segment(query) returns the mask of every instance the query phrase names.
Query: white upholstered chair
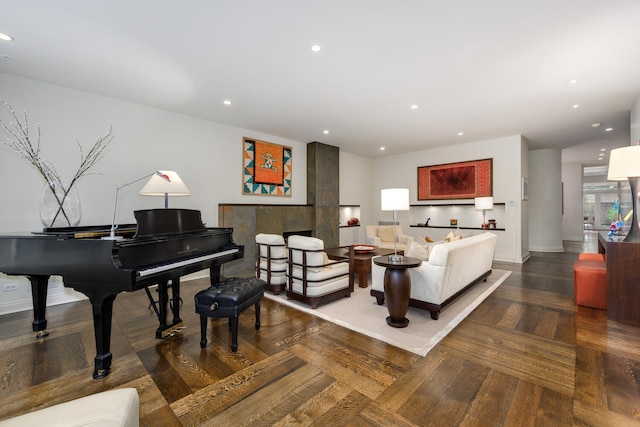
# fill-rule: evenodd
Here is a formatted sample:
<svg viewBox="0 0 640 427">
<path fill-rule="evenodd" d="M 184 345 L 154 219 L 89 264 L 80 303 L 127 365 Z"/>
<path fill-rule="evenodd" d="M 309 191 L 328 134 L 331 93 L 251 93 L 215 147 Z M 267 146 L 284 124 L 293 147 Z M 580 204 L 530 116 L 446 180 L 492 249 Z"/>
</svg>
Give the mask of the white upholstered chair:
<svg viewBox="0 0 640 427">
<path fill-rule="evenodd" d="M 367 244 L 377 246 L 381 248 L 394 249 L 394 225 L 366 225 L 366 236 Z M 413 236 L 403 234 L 402 226 L 398 225 L 396 233 L 396 246 L 398 251 L 406 251 L 410 245 L 415 239 Z"/>
<path fill-rule="evenodd" d="M 261 233 L 255 236 L 256 246 L 256 277 L 265 281 L 266 284 L 265 288 L 277 295 L 285 289 L 287 280 L 286 274 L 287 268 L 287 253 L 284 239 L 281 235 Z"/>
<path fill-rule="evenodd" d="M 354 289 L 354 257 L 353 246 L 349 246 L 349 259 L 337 261 L 330 261 L 324 251 L 324 244 L 323 240 L 311 237 L 293 235 L 288 238 L 288 268 L 287 273 L 288 279 L 286 291 L 287 299 L 293 299 L 310 304 L 312 309 L 316 309 L 318 304 L 349 296 Z"/>
</svg>

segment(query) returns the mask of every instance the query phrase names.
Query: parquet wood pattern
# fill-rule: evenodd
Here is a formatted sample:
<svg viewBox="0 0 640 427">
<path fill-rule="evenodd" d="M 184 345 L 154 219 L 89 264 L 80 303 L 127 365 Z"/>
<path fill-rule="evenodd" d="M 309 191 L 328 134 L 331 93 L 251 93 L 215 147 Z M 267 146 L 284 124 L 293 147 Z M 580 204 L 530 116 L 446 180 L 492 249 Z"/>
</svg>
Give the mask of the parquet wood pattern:
<svg viewBox="0 0 640 427">
<path fill-rule="evenodd" d="M 144 293 L 120 294 L 115 300 L 112 339 L 113 364 L 111 374 L 101 381 L 91 379 L 94 345 L 90 303 L 84 301 L 47 308 L 50 336 L 38 341 L 31 330 L 31 312 L 0 315 L 0 420 L 96 392 L 121 387 L 135 387 L 139 391 L 141 426 L 255 425 L 384 426 L 636 426 L 640 420 L 640 329 L 607 321 L 605 311 L 574 306 L 572 266 L 580 250 L 596 251 L 595 240 L 581 242 L 565 242 L 565 253 L 535 253 L 523 266 L 497 262 L 494 267 L 514 272 L 504 283 L 424 358 L 263 298 L 260 331 L 255 330 L 252 308 L 240 317 L 238 353 L 230 352 L 230 335 L 226 319 L 210 319 L 207 349 L 199 348 L 199 320 L 193 308 L 193 294 L 207 286 L 207 280 L 183 282 L 182 317 L 188 328 L 164 341 L 153 338 L 157 324 Z"/>
</svg>

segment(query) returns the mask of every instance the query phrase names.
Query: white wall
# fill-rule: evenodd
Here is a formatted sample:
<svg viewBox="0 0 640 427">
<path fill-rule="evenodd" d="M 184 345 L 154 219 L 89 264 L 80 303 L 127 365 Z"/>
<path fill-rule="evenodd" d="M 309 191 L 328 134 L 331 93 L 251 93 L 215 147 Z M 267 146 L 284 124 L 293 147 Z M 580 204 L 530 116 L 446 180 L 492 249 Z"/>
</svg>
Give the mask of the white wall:
<svg viewBox="0 0 640 427">
<path fill-rule="evenodd" d="M 630 145 L 634 145 L 640 143 L 640 95 L 636 101 L 636 102 L 631 111 L 630 116 Z"/>
<path fill-rule="evenodd" d="M 554 252 L 563 252 L 562 233 L 562 182 L 561 173 L 562 167 L 560 150 L 556 149 L 542 149 L 529 151 L 529 191 L 530 213 L 529 246 L 531 251 Z"/>
<path fill-rule="evenodd" d="M 416 152 L 372 160 L 372 176 L 369 188 L 369 196 L 372 203 L 369 208 L 375 215 L 371 223 L 375 224 L 379 221 L 392 221 L 392 212 L 380 212 L 380 190 L 384 188 L 409 187 L 411 204 L 426 204 L 427 202 L 417 200 L 417 167 L 488 158 L 493 158 L 493 195 L 495 203 L 505 203 L 505 231 L 495 231 L 498 236 L 498 245 L 495 258 L 502 261 L 521 262 L 528 257 L 528 252 L 524 251 L 521 246 L 523 229 L 521 218 L 526 207 L 521 201 L 521 177 L 523 173 L 522 162 L 517 159 L 526 158 L 526 145 L 520 135 Z M 398 212 L 398 220 L 403 227 L 404 232 L 422 240 L 427 232 L 424 228 L 410 228 L 410 212 Z M 472 200 L 460 200 L 461 203 L 472 203 Z M 429 229 L 428 233 L 435 233 L 437 229 Z"/>
<path fill-rule="evenodd" d="M 340 152 L 340 178 L 339 201 L 340 205 L 360 205 L 360 226 L 352 228 L 341 228 L 340 233 L 340 245 L 360 243 L 366 242 L 365 237 L 365 229 L 364 225 L 373 221 L 374 214 L 369 207 L 371 205 L 370 194 L 368 190 L 371 177 L 371 159 L 343 152 Z"/>
<path fill-rule="evenodd" d="M 562 163 L 563 204 L 564 212 L 562 219 L 562 230 L 563 240 L 582 241 L 583 237 L 583 206 L 582 185 L 583 187 L 582 177 L 583 173 L 581 164 L 577 163 Z"/>
</svg>

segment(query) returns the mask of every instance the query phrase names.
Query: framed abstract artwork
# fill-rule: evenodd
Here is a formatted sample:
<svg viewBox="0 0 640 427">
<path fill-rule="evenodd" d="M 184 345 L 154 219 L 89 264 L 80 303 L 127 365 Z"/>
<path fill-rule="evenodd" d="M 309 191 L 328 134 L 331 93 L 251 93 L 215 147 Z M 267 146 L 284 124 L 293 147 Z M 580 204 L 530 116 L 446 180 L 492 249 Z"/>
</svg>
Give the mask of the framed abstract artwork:
<svg viewBox="0 0 640 427">
<path fill-rule="evenodd" d="M 477 197 L 492 196 L 492 158 L 479 160 L 418 167 L 417 173 L 418 177 L 418 200 L 468 199 Z"/>
<path fill-rule="evenodd" d="M 243 142 L 243 194 L 252 195 L 261 195 L 290 197 L 292 180 L 292 148 L 272 143 L 244 137 Z"/>
</svg>

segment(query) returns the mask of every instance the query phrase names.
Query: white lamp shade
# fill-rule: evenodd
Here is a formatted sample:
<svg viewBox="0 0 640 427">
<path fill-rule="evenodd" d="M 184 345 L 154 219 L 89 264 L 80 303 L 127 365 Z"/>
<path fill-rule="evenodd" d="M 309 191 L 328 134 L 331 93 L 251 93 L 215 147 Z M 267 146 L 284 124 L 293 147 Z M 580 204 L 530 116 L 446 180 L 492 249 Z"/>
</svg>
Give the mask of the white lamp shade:
<svg viewBox="0 0 640 427">
<path fill-rule="evenodd" d="M 493 197 L 478 197 L 474 199 L 475 207 L 476 210 L 489 210 L 493 209 Z"/>
<path fill-rule="evenodd" d="M 634 145 L 611 150 L 610 155 L 607 180 L 625 180 L 630 177 L 640 177 L 640 145 Z"/>
<path fill-rule="evenodd" d="M 163 196 L 167 195 L 172 196 L 187 196 L 192 195 L 190 191 L 175 171 L 168 171 L 162 170 L 158 172 L 169 177 L 169 182 L 156 174 L 154 174 L 140 191 L 140 195 L 149 196 Z"/>
<path fill-rule="evenodd" d="M 389 189 L 381 189 L 381 211 L 400 211 L 409 210 L 409 189 L 403 188 L 393 188 Z"/>
</svg>

